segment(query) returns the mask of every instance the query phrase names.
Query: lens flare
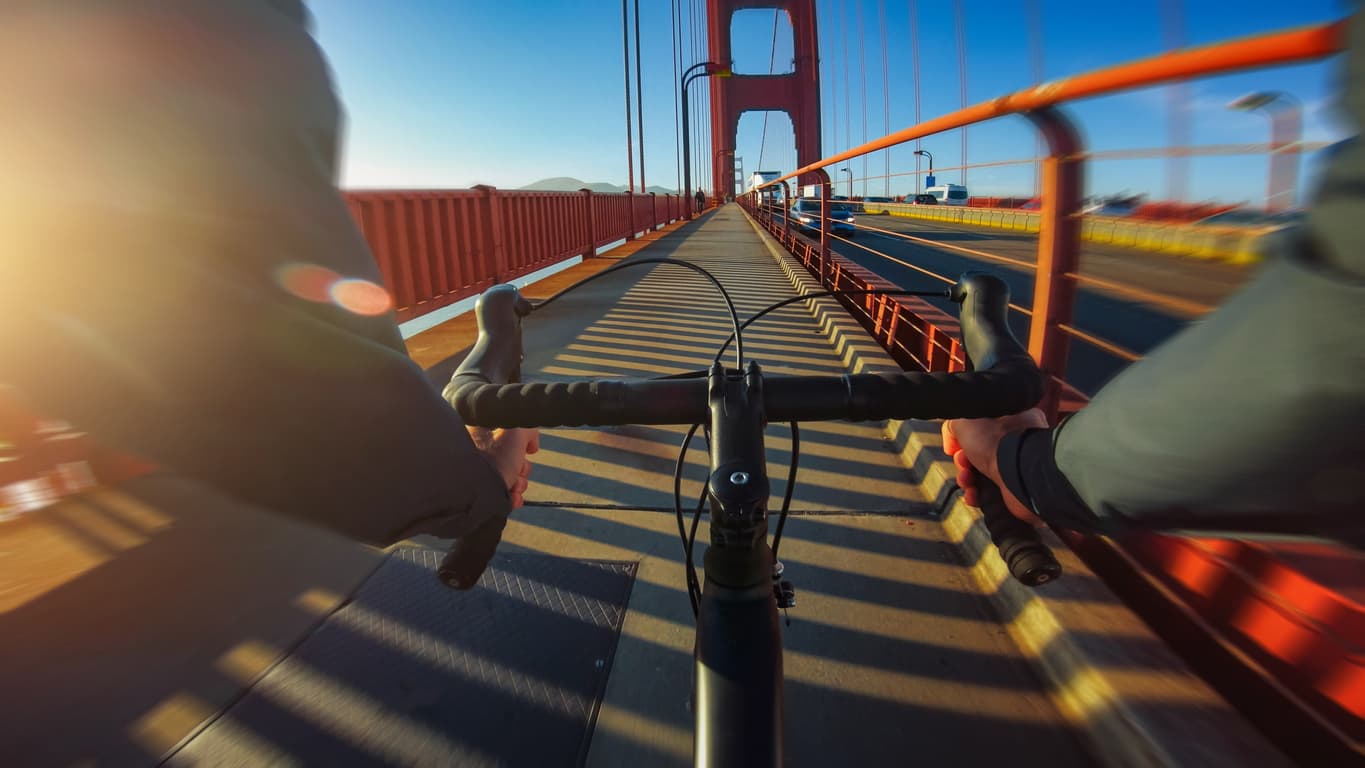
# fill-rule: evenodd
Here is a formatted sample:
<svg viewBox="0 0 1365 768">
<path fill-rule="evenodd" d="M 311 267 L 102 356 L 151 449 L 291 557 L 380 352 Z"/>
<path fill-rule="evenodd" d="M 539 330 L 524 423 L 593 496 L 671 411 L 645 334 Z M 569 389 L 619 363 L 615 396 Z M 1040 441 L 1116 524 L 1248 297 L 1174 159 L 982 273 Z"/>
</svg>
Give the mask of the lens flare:
<svg viewBox="0 0 1365 768">
<path fill-rule="evenodd" d="M 320 303 L 332 302 L 332 287 L 343 279 L 341 275 L 330 269 L 318 265 L 295 262 L 283 265 L 277 271 L 277 281 L 288 293 L 305 300 Z"/>
<path fill-rule="evenodd" d="M 387 291 L 381 286 L 369 281 L 357 278 L 342 279 L 331 286 L 330 294 L 333 301 L 339 306 L 356 314 L 367 316 L 376 316 L 388 312 L 393 306 L 392 299 Z"/>
</svg>

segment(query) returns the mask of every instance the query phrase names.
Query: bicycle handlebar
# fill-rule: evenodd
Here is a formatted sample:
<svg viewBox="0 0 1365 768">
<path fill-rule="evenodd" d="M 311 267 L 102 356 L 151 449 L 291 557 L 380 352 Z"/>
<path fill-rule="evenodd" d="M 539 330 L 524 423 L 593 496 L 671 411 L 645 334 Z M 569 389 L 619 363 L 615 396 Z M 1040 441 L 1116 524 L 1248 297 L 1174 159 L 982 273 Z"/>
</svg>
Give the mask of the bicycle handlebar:
<svg viewBox="0 0 1365 768">
<path fill-rule="evenodd" d="M 950 294 L 961 306 L 962 335 L 970 370 L 958 372 L 763 377 L 763 408 L 769 421 L 976 418 L 1001 416 L 1022 411 L 1041 400 L 1043 379 L 1031 358 L 1010 331 L 1007 324 L 1008 288 L 1000 279 L 985 273 L 965 273 Z M 498 285 L 485 292 L 477 302 L 478 341 L 443 392 L 468 425 L 494 427 L 536 427 L 641 424 L 694 424 L 708 421 L 707 379 L 606 380 L 519 384 L 522 355 L 521 319 L 533 309 L 512 285 Z M 1011 516 L 993 485 L 994 493 L 983 493 L 983 514 L 992 539 L 1018 580 L 1032 587 L 1060 574 L 1060 568 L 1033 528 Z M 464 590 L 476 584 L 499 542 L 506 518 L 491 519 L 454 544 L 439 572 L 443 581 Z"/>
</svg>

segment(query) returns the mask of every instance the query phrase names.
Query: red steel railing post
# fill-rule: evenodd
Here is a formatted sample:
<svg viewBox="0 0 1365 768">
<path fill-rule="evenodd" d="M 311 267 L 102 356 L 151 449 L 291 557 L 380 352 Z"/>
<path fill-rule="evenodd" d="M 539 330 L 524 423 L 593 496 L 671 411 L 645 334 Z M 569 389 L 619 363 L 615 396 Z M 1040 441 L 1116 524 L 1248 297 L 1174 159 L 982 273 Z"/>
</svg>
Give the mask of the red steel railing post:
<svg viewBox="0 0 1365 768">
<path fill-rule="evenodd" d="M 632 190 L 626 190 L 626 195 L 628 223 L 628 230 L 625 238 L 628 242 L 636 239 L 635 210 L 634 194 Z"/>
<path fill-rule="evenodd" d="M 488 185 L 477 185 L 473 188 L 480 191 L 484 197 L 483 214 L 483 237 L 482 250 L 488 257 L 489 265 L 492 269 L 491 277 L 495 283 L 501 283 L 503 275 L 509 273 L 508 257 L 505 247 L 505 229 L 503 220 L 500 194 L 496 188 Z"/>
<path fill-rule="evenodd" d="M 588 189 L 584 188 L 579 190 L 583 197 L 586 225 L 587 242 L 581 254 L 584 259 L 589 258 L 595 255 L 597 244 L 596 211 L 593 193 Z"/>
<path fill-rule="evenodd" d="M 820 180 L 821 195 L 820 201 L 820 284 L 824 287 L 828 287 L 825 282 L 830 261 L 829 222 L 828 218 L 830 197 L 832 193 L 832 186 L 829 175 L 825 169 L 821 168 L 815 171 Z"/>
<path fill-rule="evenodd" d="M 782 181 L 782 194 L 783 238 L 784 242 L 789 242 L 791 234 L 791 220 L 790 212 L 791 208 L 790 191 L 790 186 L 788 182 Z"/>
<path fill-rule="evenodd" d="M 651 210 L 650 226 L 649 228 L 651 232 L 657 229 L 660 223 L 659 218 L 657 204 L 657 198 L 656 193 L 650 192 Z"/>
<path fill-rule="evenodd" d="M 1071 338 L 1058 327 L 1060 323 L 1068 323 L 1073 318 L 1076 294 L 1076 280 L 1064 276 L 1077 270 L 1079 261 L 1082 164 L 1080 138 L 1071 121 L 1061 112 L 1051 107 L 1025 113 L 1041 131 L 1049 146 L 1049 155 L 1043 160 L 1040 188 L 1041 206 L 1038 258 L 1028 345 L 1030 353 L 1048 378 L 1040 406 L 1051 423 L 1056 421 L 1062 386 L 1058 380 L 1065 378 Z"/>
</svg>

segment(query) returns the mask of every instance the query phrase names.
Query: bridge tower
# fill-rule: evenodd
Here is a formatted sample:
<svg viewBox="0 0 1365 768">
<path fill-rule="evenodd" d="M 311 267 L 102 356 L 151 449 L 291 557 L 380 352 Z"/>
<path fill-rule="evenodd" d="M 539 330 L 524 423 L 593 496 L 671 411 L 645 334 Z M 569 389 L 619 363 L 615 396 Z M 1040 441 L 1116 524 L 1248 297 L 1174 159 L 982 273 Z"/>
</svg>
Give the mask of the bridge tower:
<svg viewBox="0 0 1365 768">
<path fill-rule="evenodd" d="M 757 110 L 785 111 L 794 127 L 798 166 L 802 167 L 821 159 L 818 41 L 814 0 L 708 0 L 708 30 L 710 61 L 732 69 L 731 26 L 734 12 L 746 9 L 774 9 L 788 13 L 793 36 L 794 72 L 778 75 L 738 75 L 710 79 L 712 132 L 711 160 L 717 195 L 728 195 L 735 188 L 734 155 L 738 122 L 742 112 Z M 796 169 L 780 169 L 789 172 Z"/>
</svg>

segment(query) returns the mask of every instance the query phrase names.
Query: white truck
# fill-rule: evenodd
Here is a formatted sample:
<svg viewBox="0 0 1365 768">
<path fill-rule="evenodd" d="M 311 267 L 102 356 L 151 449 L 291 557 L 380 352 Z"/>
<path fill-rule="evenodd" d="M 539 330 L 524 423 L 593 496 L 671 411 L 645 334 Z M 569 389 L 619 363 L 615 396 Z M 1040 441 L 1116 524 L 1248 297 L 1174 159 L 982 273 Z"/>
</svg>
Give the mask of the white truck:
<svg viewBox="0 0 1365 768">
<path fill-rule="evenodd" d="M 821 185 L 817 184 L 805 185 L 800 188 L 800 197 L 805 198 L 813 198 L 818 199 L 821 195 Z M 831 194 L 830 199 L 842 201 L 848 199 L 846 196 L 840 195 L 837 189 L 831 184 Z"/>
<path fill-rule="evenodd" d="M 779 178 L 783 175 L 780 171 L 756 171 L 751 174 L 746 187 L 746 191 L 752 191 L 758 187 L 775 180 Z M 780 198 L 780 188 L 775 191 Z M 765 190 L 766 193 L 772 190 Z"/>
<path fill-rule="evenodd" d="M 968 191 L 964 185 L 946 184 L 926 188 L 925 193 L 934 196 L 938 205 L 967 206 L 969 198 Z"/>
</svg>

